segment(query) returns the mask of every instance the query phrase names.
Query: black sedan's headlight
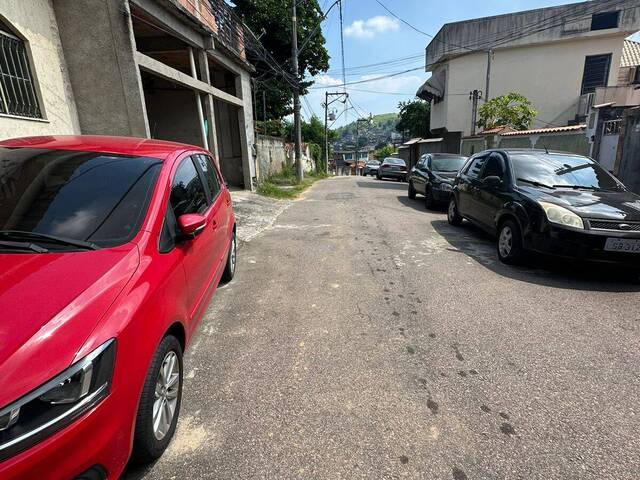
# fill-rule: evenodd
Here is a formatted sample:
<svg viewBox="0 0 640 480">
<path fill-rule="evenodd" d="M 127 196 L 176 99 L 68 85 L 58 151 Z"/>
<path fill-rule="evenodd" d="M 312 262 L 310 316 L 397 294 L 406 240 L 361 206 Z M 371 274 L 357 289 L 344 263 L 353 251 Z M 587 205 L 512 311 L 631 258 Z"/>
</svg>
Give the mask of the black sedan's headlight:
<svg viewBox="0 0 640 480">
<path fill-rule="evenodd" d="M 111 339 L 82 359 L 54 378 L 15 402 L 0 409 L 0 462 L 30 447 L 68 425 L 81 415 L 95 406 L 109 394 L 114 366 L 116 346 L 115 340 Z"/>
</svg>

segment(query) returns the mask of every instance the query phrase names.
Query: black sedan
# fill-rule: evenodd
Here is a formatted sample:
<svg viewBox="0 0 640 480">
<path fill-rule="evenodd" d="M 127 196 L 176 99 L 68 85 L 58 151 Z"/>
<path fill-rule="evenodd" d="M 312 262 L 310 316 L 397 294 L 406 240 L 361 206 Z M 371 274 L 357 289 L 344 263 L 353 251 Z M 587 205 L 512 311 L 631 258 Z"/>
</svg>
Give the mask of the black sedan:
<svg viewBox="0 0 640 480">
<path fill-rule="evenodd" d="M 456 179 L 448 211 L 449 224 L 460 225 L 464 217 L 497 237 L 497 250 L 500 261 L 512 265 L 521 261 L 526 251 L 534 251 L 559 256 L 601 262 L 620 263 L 640 268 L 640 196 L 630 192 L 623 185 L 596 162 L 583 156 L 565 153 L 530 150 L 492 150 L 475 155 L 465 165 Z"/>
<path fill-rule="evenodd" d="M 425 205 L 427 209 L 433 209 L 439 206 L 448 204 L 449 199 L 452 191 L 455 178 L 459 170 L 463 167 L 467 160 L 467 157 L 458 155 L 433 153 L 423 155 L 409 174 L 409 179 L 408 194 L 409 198 L 414 199 L 417 193 L 424 195 L 425 199 Z"/>
<path fill-rule="evenodd" d="M 376 175 L 378 180 L 382 180 L 384 178 L 391 178 L 402 181 L 406 181 L 407 175 L 407 169 L 405 161 L 401 159 L 397 158 L 385 158 L 378 170 Z"/>
</svg>

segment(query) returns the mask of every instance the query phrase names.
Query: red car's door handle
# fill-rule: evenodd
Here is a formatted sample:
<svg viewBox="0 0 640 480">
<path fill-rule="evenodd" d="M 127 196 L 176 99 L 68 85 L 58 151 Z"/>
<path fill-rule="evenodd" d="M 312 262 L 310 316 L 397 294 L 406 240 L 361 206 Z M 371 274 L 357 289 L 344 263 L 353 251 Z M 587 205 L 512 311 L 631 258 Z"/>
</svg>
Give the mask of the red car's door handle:
<svg viewBox="0 0 640 480">
<path fill-rule="evenodd" d="M 217 227 L 217 223 L 216 220 L 212 220 L 211 223 L 211 227 L 214 231 Z"/>
</svg>

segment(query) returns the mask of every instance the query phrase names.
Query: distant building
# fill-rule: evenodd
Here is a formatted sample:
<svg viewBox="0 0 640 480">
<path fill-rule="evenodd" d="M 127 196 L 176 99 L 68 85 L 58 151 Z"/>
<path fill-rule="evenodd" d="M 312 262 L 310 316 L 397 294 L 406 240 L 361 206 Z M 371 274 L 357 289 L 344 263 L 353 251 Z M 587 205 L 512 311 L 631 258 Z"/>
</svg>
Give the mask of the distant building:
<svg viewBox="0 0 640 480">
<path fill-rule="evenodd" d="M 257 174 L 252 153 L 254 142 L 250 76 L 254 69 L 246 60 L 243 29 L 224 0 L 0 0 L 0 139 L 35 135 L 88 134 L 135 136 L 177 141 L 205 147 L 214 153 L 229 185 L 252 189 Z"/>
<path fill-rule="evenodd" d="M 428 46 L 426 52 L 427 71 L 433 74 L 418 91 L 418 96 L 431 102 L 431 128 L 433 133 L 454 144 L 472 133 L 472 104 L 469 93 L 478 89 L 482 94 L 479 105 L 488 99 L 514 91 L 522 94 L 531 101 L 540 114 L 531 128 L 555 127 L 584 123 L 599 88 L 625 85 L 621 81 L 625 38 L 640 29 L 640 3 L 636 0 L 600 0 L 476 19 L 444 25 Z"/>
</svg>

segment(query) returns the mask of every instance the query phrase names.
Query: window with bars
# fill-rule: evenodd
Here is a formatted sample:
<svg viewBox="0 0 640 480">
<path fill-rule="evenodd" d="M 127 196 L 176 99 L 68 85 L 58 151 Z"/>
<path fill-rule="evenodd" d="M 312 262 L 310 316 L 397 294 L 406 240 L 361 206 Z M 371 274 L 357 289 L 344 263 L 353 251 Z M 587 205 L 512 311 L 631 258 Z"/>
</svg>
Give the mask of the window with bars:
<svg viewBox="0 0 640 480">
<path fill-rule="evenodd" d="M 0 23 L 0 113 L 33 118 L 42 118 L 42 113 L 39 105 L 35 82 L 31 71 L 27 48 L 24 41 L 12 34 L 6 26 Z"/>
<path fill-rule="evenodd" d="M 612 57 L 612 54 L 587 56 L 585 62 L 581 93 L 582 95 L 595 92 L 595 88 L 607 86 Z"/>
</svg>

